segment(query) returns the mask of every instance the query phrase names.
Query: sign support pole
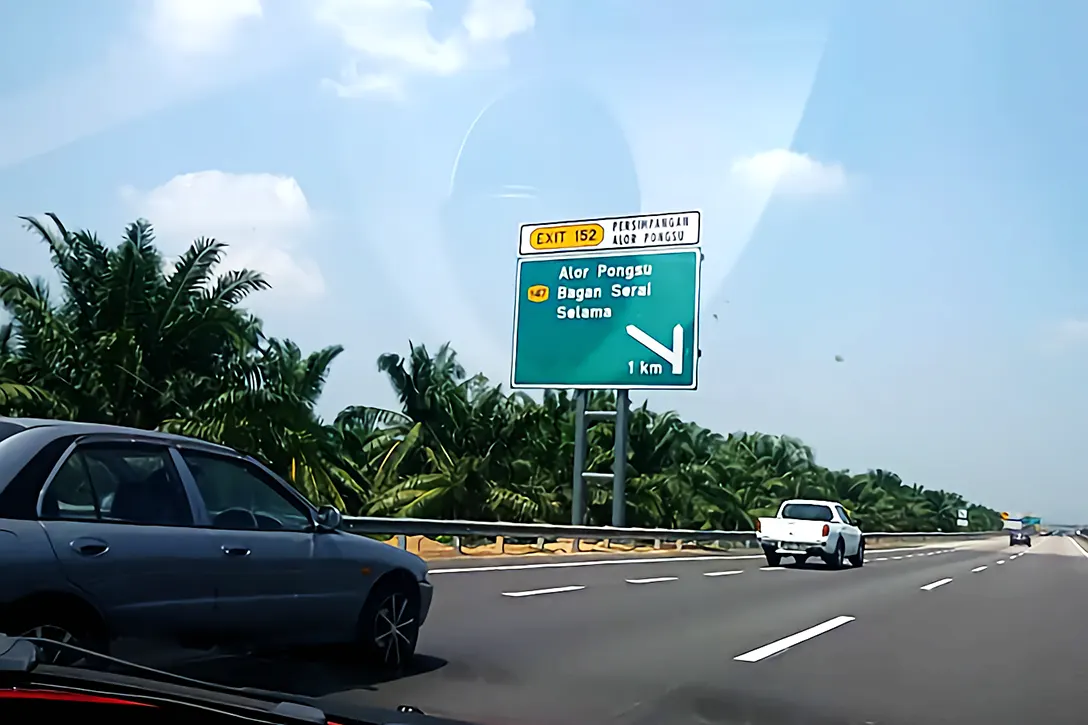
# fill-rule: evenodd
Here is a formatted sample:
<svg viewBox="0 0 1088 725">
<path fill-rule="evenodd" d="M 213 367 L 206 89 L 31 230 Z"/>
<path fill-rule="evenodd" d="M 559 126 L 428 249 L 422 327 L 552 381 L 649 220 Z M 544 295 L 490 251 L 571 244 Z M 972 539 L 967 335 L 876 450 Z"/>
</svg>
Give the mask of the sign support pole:
<svg viewBox="0 0 1088 725">
<path fill-rule="evenodd" d="M 585 493 L 585 480 L 583 474 L 586 465 L 587 445 L 586 437 L 587 429 L 586 407 L 588 394 L 586 390 L 576 390 L 574 394 L 575 402 L 574 425 L 574 451 L 572 493 L 572 525 L 577 526 L 584 525 Z"/>
<path fill-rule="evenodd" d="M 629 428 L 630 395 L 628 390 L 617 390 L 616 401 L 615 433 L 613 474 L 612 478 L 613 486 L 613 500 L 612 525 L 616 527 L 625 527 L 626 500 L 625 493 L 627 455 Z"/>
</svg>

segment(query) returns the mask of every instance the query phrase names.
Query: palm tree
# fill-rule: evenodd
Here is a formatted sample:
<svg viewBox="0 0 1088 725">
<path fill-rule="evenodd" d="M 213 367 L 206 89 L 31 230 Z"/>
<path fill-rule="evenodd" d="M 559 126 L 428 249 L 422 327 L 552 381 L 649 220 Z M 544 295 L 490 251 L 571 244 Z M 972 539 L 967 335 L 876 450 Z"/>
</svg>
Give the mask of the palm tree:
<svg viewBox="0 0 1088 725">
<path fill-rule="evenodd" d="M 329 423 L 315 413 L 330 370 L 343 349 L 335 345 L 306 354 L 293 342 L 266 335 L 261 322 L 242 307 L 247 298 L 269 286 L 259 274 L 246 270 L 216 273 L 228 247 L 212 239 L 199 238 L 168 267 L 155 245 L 153 227 L 142 219 L 127 226 L 118 246 L 108 247 L 89 231 L 70 232 L 54 214 L 46 222 L 24 217 L 27 227 L 48 249 L 61 284 L 54 291 L 43 281 L 0 268 L 0 304 L 10 320 L 0 325 L 0 414 L 48 416 L 168 430 L 231 445 L 259 457 L 316 503 L 330 503 L 350 513 L 559 523 L 570 519 L 575 403 L 568 391 L 546 391 L 539 402 L 521 393 L 509 394 L 479 375 L 469 375 L 448 343 L 432 352 L 410 341 L 407 358 L 391 353 L 380 356 L 377 365 L 398 396 L 399 411 L 358 404 L 345 408 Z M 998 512 L 966 502 L 960 495 L 907 483 L 890 471 L 875 468 L 858 474 L 821 467 L 812 449 L 796 438 L 753 431 L 721 435 L 670 412 L 654 412 L 645 404 L 631 411 L 627 461 L 627 519 L 632 525 L 724 529 L 751 527 L 754 517 L 773 513 L 783 498 L 831 498 L 843 502 L 866 530 L 955 530 L 957 509 L 968 508 L 972 530 L 1000 528 Z M 587 470 L 611 471 L 615 423 L 600 422 L 587 432 Z M 607 523 L 611 517 L 611 486 L 590 486 L 586 500 L 590 523 Z M 614 410 L 615 393 L 595 390 L 587 398 L 590 410 Z"/>
</svg>

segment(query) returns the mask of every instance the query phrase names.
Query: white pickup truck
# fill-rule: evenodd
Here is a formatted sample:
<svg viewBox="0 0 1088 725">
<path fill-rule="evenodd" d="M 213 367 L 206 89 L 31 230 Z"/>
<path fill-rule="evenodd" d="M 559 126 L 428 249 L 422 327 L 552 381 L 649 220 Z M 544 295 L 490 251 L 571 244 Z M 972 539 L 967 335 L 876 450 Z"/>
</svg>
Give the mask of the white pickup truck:
<svg viewBox="0 0 1088 725">
<path fill-rule="evenodd" d="M 856 568 L 864 564 L 864 536 L 839 502 L 795 499 L 782 502 L 776 517 L 761 517 L 756 522 L 756 535 L 770 566 L 779 567 L 783 556 L 792 556 L 798 564 L 803 564 L 809 557 L 818 556 L 831 568 L 842 568 L 846 559 Z"/>
</svg>

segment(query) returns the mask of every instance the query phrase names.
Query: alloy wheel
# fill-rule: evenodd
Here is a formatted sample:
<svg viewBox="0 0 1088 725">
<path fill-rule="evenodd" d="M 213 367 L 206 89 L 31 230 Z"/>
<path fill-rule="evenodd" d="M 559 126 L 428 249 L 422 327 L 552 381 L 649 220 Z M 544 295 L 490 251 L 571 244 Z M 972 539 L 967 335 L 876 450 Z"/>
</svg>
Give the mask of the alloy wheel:
<svg viewBox="0 0 1088 725">
<path fill-rule="evenodd" d="M 408 597 L 400 592 L 389 595 L 377 609 L 374 625 L 374 644 L 380 653 L 384 664 L 399 667 L 413 651 L 412 631 L 415 621 Z"/>
<path fill-rule="evenodd" d="M 55 642 L 77 646 L 83 645 L 74 634 L 63 627 L 56 625 L 45 624 L 33 627 L 21 635 L 23 637 L 50 640 Z M 46 664 L 53 664 L 58 665 L 79 663 L 85 658 L 81 655 L 61 647 L 45 647 L 41 653 L 41 661 Z"/>
</svg>

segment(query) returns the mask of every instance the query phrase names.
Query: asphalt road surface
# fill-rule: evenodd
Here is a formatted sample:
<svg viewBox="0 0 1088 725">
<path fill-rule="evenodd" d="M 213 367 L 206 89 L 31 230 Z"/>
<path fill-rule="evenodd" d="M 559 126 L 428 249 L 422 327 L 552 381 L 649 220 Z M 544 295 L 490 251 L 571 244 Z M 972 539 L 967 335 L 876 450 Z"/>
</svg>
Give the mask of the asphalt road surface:
<svg viewBox="0 0 1088 725">
<path fill-rule="evenodd" d="M 761 557 L 686 557 L 476 566 L 433 570 L 435 605 L 420 640 L 418 671 L 394 681 L 374 682 L 358 671 L 318 661 L 254 660 L 206 663 L 186 674 L 319 697 L 333 712 L 361 704 L 381 706 L 412 705 L 434 714 L 504 725 L 663 725 L 687 723 L 774 725 L 981 723 L 1088 723 L 1088 632 L 1082 627 L 1088 606 L 1088 555 L 1073 538 L 1034 538 L 1033 548 L 1009 548 L 1007 539 L 869 553 L 864 568 L 831 571 L 818 564 L 767 570 Z"/>
</svg>

